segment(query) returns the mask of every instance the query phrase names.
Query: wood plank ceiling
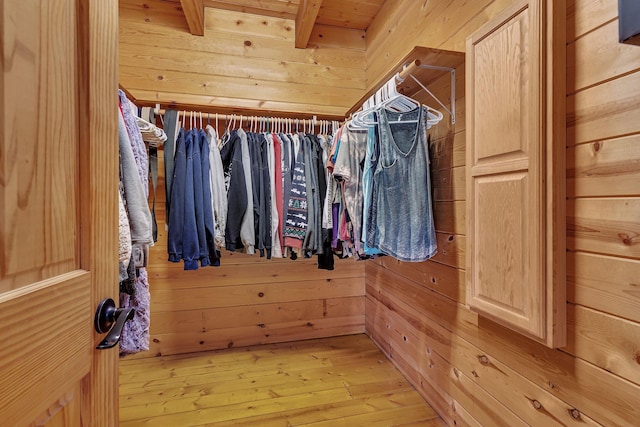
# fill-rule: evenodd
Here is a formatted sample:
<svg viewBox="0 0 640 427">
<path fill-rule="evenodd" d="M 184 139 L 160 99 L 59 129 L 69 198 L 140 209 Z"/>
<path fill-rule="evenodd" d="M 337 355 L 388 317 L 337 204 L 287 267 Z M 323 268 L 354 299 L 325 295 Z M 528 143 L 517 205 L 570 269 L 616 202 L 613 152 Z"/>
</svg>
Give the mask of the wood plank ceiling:
<svg viewBox="0 0 640 427">
<path fill-rule="evenodd" d="M 386 0 L 170 0 L 176 3 L 180 2 L 193 35 L 201 35 L 204 19 L 202 8 L 206 7 L 295 20 L 297 27 L 304 26 L 309 26 L 309 33 L 315 24 L 359 30 L 366 30 L 382 7 Z M 310 10 L 308 14 L 303 13 Z"/>
<path fill-rule="evenodd" d="M 162 104 L 174 108 L 191 108 L 196 111 L 288 114 L 297 117 L 313 116 L 341 118 L 366 92 L 366 31 L 382 8 L 386 0 L 119 0 L 120 14 L 120 83 L 140 105 Z"/>
</svg>

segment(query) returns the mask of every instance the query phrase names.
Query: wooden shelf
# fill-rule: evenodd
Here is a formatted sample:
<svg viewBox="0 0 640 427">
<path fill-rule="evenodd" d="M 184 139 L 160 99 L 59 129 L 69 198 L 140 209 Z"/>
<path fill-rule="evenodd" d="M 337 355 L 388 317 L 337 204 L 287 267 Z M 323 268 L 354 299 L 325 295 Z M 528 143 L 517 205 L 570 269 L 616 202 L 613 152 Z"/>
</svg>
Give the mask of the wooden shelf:
<svg viewBox="0 0 640 427">
<path fill-rule="evenodd" d="M 372 95 L 383 85 L 397 73 L 401 72 L 406 65 L 419 61 L 423 65 L 434 65 L 451 68 L 457 68 L 463 65 L 465 61 L 465 52 L 444 50 L 419 46 L 416 46 L 383 77 L 372 85 L 368 85 L 369 89 L 347 113 L 348 116 L 358 110 L 362 105 L 364 101 Z M 420 68 L 416 68 L 412 74 L 424 85 L 427 86 L 443 76 L 443 71 Z M 403 83 L 398 86 L 398 90 L 407 95 L 412 96 L 421 89 L 412 79 L 405 79 Z"/>
</svg>

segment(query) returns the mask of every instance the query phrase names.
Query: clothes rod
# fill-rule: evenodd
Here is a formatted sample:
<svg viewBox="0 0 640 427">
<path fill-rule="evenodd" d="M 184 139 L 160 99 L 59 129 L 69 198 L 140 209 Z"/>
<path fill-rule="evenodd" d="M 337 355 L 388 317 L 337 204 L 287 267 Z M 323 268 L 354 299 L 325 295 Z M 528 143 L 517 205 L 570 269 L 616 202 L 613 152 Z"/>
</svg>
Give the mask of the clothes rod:
<svg viewBox="0 0 640 427">
<path fill-rule="evenodd" d="M 456 109 L 456 95 L 455 68 L 424 64 L 418 59 L 416 59 L 403 68 L 403 70 L 398 73 L 396 83 L 401 85 L 409 76 L 442 107 L 451 115 L 451 123 L 455 125 Z M 426 69 L 449 72 L 451 77 L 451 109 L 447 108 L 428 88 L 417 79 L 414 75 L 418 69 Z"/>
</svg>

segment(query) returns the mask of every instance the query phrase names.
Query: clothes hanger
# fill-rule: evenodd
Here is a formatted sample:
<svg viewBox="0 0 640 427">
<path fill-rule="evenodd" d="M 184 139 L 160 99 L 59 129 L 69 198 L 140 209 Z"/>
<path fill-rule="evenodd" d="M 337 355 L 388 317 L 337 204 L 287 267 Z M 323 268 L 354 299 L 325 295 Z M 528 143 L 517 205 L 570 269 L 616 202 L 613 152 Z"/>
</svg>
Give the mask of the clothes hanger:
<svg viewBox="0 0 640 427">
<path fill-rule="evenodd" d="M 416 100 L 398 92 L 397 89 L 396 80 L 399 75 L 398 73 L 392 79 L 388 81 L 386 85 L 387 99 L 380 104 L 380 108 L 386 108 L 398 112 L 406 112 L 411 111 L 419 107 L 421 104 Z"/>
</svg>

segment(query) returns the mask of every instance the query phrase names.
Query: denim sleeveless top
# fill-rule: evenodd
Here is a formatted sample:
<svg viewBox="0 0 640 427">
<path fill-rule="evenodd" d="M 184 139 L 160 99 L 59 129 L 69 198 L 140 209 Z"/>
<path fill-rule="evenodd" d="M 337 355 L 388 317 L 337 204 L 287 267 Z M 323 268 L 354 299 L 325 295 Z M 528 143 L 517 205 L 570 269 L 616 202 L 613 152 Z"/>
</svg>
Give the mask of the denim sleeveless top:
<svg viewBox="0 0 640 427">
<path fill-rule="evenodd" d="M 376 232 L 368 235 L 367 245 L 377 247 L 385 253 L 402 261 L 423 261 L 435 255 L 437 251 L 436 237 L 433 218 L 429 158 L 426 131 L 426 112 L 422 106 L 411 111 L 399 113 L 381 108 L 378 115 L 379 131 L 379 158 L 374 174 L 374 182 L 372 200 L 374 204 L 372 219 L 375 223 Z M 393 123 L 404 120 L 415 122 Z M 368 224 L 369 228 L 375 224 Z"/>
</svg>

